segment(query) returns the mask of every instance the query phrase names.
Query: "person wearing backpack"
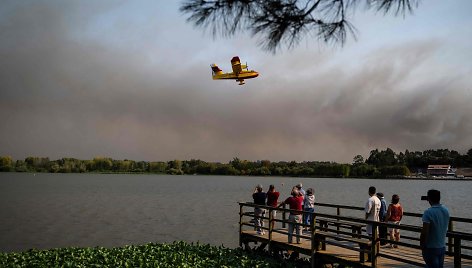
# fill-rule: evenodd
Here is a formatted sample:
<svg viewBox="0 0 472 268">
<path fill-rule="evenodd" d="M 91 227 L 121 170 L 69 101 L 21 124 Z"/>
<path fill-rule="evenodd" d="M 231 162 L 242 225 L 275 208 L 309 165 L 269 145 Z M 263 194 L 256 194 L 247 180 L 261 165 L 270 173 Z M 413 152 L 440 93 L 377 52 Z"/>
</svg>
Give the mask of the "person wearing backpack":
<svg viewBox="0 0 472 268">
<path fill-rule="evenodd" d="M 387 207 L 386 202 L 384 198 L 384 194 L 380 192 L 379 192 L 376 194 L 379 199 L 380 199 L 381 207 L 379 213 L 379 221 L 382 222 L 386 222 L 387 218 Z M 385 226 L 379 226 L 379 238 L 385 240 L 381 240 L 380 245 L 382 246 L 387 244 L 387 227 Z"/>
</svg>

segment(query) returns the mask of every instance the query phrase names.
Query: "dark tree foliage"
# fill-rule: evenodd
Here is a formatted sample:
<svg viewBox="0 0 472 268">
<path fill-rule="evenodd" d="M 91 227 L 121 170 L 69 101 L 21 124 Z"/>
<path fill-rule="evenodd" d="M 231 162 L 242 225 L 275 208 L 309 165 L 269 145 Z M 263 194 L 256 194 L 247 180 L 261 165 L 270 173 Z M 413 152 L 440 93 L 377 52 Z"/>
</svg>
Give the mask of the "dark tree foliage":
<svg viewBox="0 0 472 268">
<path fill-rule="evenodd" d="M 187 20 L 198 27 L 209 28 L 214 35 L 230 36 L 239 31 L 250 31 L 253 36 L 260 36 L 260 44 L 264 49 L 274 52 L 282 44 L 286 44 L 290 48 L 297 44 L 305 34 L 314 34 L 318 39 L 327 43 L 344 44 L 346 38 L 349 33 L 355 38 L 357 29 L 349 22 L 349 17 L 358 6 L 362 5 L 369 9 L 373 9 L 384 14 L 391 13 L 395 15 L 404 15 L 412 12 L 413 8 L 417 7 L 420 0 L 185 0 L 179 10 L 188 16 Z"/>
<path fill-rule="evenodd" d="M 106 157 L 96 157 L 91 160 L 83 160 L 72 158 L 64 158 L 57 160 L 51 160 L 47 157 L 28 157 L 24 160 L 14 160 L 9 156 L 0 156 L 0 172 L 7 172 L 11 171 L 22 172 L 78 173 L 88 172 L 111 173 L 146 173 L 179 175 L 188 174 L 214 175 L 273 176 L 313 177 L 327 177 L 331 178 L 348 177 L 369 177 L 378 178 L 401 177 L 410 175 L 410 171 L 414 173 L 426 169 L 429 164 L 447 164 L 457 168 L 472 168 L 472 149 L 468 150 L 467 154 L 462 155 L 457 151 L 446 149 L 441 149 L 411 152 L 407 150 L 397 154 L 390 147 L 383 150 L 376 149 L 371 151 L 368 158 L 364 163 L 362 155 L 355 155 L 353 164 L 345 164 L 333 162 L 308 161 L 300 162 L 292 161 L 288 162 L 284 161 L 274 162 L 267 160 L 252 161 L 235 158 L 227 163 L 211 162 L 195 159 L 154 162 L 127 160 L 117 160 Z"/>
<path fill-rule="evenodd" d="M 386 150 L 379 151 L 378 149 L 372 150 L 369 157 L 366 161 L 367 164 L 377 167 L 394 166 L 407 166 L 412 171 L 427 169 L 428 165 L 445 164 L 455 167 L 472 167 L 472 162 L 468 162 L 468 154 L 462 155 L 458 152 L 454 150 L 444 149 L 426 150 L 422 152 L 419 151 L 411 152 L 407 150 L 398 154 L 388 147 Z"/>
<path fill-rule="evenodd" d="M 378 149 L 372 150 L 369 157 L 366 161 L 367 164 L 373 165 L 377 167 L 384 166 L 390 166 L 397 165 L 398 163 L 397 156 L 393 150 L 389 148 L 388 148 L 384 151 L 378 151 Z"/>
<path fill-rule="evenodd" d="M 13 162 L 11 157 L 9 156 L 0 156 L 0 171 L 7 172 L 12 170 L 13 168 Z"/>
</svg>

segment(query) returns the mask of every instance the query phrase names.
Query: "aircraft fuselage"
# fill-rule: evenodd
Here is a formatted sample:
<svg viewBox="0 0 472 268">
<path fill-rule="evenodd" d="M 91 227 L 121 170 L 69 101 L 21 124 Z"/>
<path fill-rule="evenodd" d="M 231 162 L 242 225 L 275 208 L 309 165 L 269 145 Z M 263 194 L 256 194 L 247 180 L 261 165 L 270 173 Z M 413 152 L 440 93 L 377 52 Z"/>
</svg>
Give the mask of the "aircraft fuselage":
<svg viewBox="0 0 472 268">
<path fill-rule="evenodd" d="M 212 76 L 213 80 L 230 80 L 232 79 L 238 81 L 240 86 L 241 85 L 245 84 L 244 79 L 248 79 L 258 77 L 259 73 L 253 70 L 248 69 L 247 65 L 242 64 L 238 56 L 234 56 L 231 61 L 233 72 L 229 73 L 223 73 L 221 69 L 215 64 L 210 65 L 212 72 Z"/>
<path fill-rule="evenodd" d="M 253 70 L 247 71 L 244 70 L 237 74 L 232 73 L 228 73 L 216 74 L 213 76 L 213 80 L 226 79 L 231 79 L 235 80 L 242 79 L 248 79 L 258 77 L 259 73 Z"/>
</svg>

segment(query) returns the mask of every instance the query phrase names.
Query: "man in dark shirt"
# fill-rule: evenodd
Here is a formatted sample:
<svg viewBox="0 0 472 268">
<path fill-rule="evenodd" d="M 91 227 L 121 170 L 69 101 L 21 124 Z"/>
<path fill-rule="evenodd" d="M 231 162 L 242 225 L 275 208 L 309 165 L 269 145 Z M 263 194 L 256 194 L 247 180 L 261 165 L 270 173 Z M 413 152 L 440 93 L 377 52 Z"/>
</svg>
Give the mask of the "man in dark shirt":
<svg viewBox="0 0 472 268">
<path fill-rule="evenodd" d="M 255 215 L 255 224 L 257 229 L 257 233 L 261 235 L 265 234 L 264 230 L 260 227 L 263 227 L 263 221 L 262 217 L 266 216 L 265 215 L 265 208 L 255 207 L 254 211 Z M 257 205 L 261 205 L 265 206 L 266 204 L 266 197 L 267 197 L 265 192 L 263 192 L 262 185 L 258 184 L 255 188 L 254 192 L 252 196 L 255 204 Z"/>
<path fill-rule="evenodd" d="M 379 199 L 381 203 L 381 206 L 379 214 L 379 218 L 380 222 L 386 222 L 387 208 L 387 207 L 383 193 L 378 192 L 377 194 L 376 194 Z M 380 243 L 381 247 L 382 246 L 387 244 L 387 227 L 385 226 L 379 226 L 379 238 L 383 239 Z"/>
</svg>

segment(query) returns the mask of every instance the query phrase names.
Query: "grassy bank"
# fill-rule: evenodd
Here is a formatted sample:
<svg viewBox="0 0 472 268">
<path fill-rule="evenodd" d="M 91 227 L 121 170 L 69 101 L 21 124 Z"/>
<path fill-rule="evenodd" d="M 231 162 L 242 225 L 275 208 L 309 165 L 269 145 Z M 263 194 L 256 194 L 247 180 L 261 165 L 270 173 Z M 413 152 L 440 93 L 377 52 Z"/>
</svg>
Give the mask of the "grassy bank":
<svg viewBox="0 0 472 268">
<path fill-rule="evenodd" d="M 45 250 L 33 250 L 17 253 L 0 253 L 0 267 L 296 267 L 295 263 L 284 260 L 276 259 L 263 255 L 245 251 L 239 248 L 234 249 L 198 244 L 190 244 L 183 242 L 175 242 L 172 244 L 156 244 L 152 243 L 136 246 L 128 246 L 113 248 L 105 248 L 101 247 L 89 248 L 64 248 Z"/>
</svg>

